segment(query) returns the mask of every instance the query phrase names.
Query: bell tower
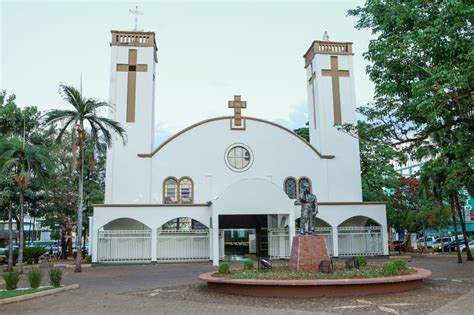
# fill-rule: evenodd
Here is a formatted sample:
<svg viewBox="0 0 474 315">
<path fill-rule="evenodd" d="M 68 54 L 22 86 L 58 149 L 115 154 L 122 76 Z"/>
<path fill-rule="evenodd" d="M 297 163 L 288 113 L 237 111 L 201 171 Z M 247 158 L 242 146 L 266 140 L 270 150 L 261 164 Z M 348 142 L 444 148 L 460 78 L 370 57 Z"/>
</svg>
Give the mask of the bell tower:
<svg viewBox="0 0 474 315">
<path fill-rule="evenodd" d="M 125 185 L 131 189 L 139 189 L 140 185 L 139 179 L 143 180 L 145 170 L 135 166 L 137 154 L 151 151 L 153 147 L 154 136 L 155 88 L 155 78 L 157 58 L 157 49 L 154 32 L 130 31 L 118 31 L 112 30 L 110 77 L 110 94 L 109 101 L 113 106 L 109 113 L 109 118 L 119 122 L 126 131 L 127 135 L 127 142 L 124 146 L 121 139 L 114 138 L 111 148 L 107 150 L 106 186 L 105 203 L 118 203 L 121 195 L 130 197 L 131 190 L 126 194 L 122 194 L 124 188 L 118 186 Z M 137 191 L 135 201 L 140 202 L 141 195 L 147 196 L 145 191 Z M 133 160 L 134 172 L 127 171 Z"/>
<path fill-rule="evenodd" d="M 353 192 L 352 201 L 361 201 L 360 160 L 359 144 L 357 139 L 338 129 L 341 125 L 348 123 L 355 124 L 357 120 L 356 115 L 356 105 L 353 64 L 352 42 L 331 42 L 326 32 L 322 41 L 314 41 L 304 55 L 305 65 L 307 76 L 309 125 L 310 142 L 322 155 L 333 155 L 334 159 L 328 160 L 327 165 L 328 177 L 333 191 L 341 191 Z"/>
</svg>

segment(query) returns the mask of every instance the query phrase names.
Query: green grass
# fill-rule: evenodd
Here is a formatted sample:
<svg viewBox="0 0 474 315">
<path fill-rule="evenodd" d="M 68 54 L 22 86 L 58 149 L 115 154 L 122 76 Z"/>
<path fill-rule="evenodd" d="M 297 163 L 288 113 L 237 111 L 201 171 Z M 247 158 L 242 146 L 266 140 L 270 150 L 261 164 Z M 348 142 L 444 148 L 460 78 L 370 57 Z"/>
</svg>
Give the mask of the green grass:
<svg viewBox="0 0 474 315">
<path fill-rule="evenodd" d="M 24 295 L 49 290 L 54 288 L 52 287 L 45 287 L 47 288 L 31 289 L 14 290 L 8 291 L 0 291 L 0 300 L 17 296 Z"/>
<path fill-rule="evenodd" d="M 267 272 L 255 270 L 232 270 L 227 274 L 223 274 L 215 273 L 214 275 L 218 277 L 222 277 L 230 279 L 256 279 L 279 280 L 306 280 L 329 279 L 343 279 L 366 278 L 384 277 L 383 266 L 377 265 L 368 265 L 359 269 L 346 269 L 343 267 L 335 267 L 334 273 L 304 272 L 300 272 L 290 271 L 287 266 L 279 266 L 273 267 L 273 270 Z M 406 274 L 410 274 L 414 272 L 413 270 L 409 268 L 400 272 L 401 275 Z"/>
</svg>

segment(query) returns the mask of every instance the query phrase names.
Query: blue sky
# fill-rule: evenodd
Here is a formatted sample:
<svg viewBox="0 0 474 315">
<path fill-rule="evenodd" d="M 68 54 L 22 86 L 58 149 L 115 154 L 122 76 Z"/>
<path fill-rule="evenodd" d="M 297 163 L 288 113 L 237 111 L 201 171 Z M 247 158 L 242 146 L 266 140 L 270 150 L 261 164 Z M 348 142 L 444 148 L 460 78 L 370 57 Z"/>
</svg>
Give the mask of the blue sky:
<svg viewBox="0 0 474 315">
<path fill-rule="evenodd" d="M 84 95 L 107 100 L 109 88 L 110 46 L 110 29 L 129 30 L 133 29 L 134 17 L 127 12 L 137 4 L 144 13 L 139 19 L 139 29 L 156 32 L 158 49 L 156 104 L 157 142 L 197 121 L 211 117 L 232 114 L 226 103 L 236 94 L 241 94 L 248 106 L 242 113 L 278 122 L 291 129 L 303 126 L 307 119 L 306 82 L 302 56 L 313 40 L 322 38 L 322 34 L 327 30 L 332 41 L 354 41 L 354 60 L 357 102 L 360 106 L 373 98 L 373 86 L 365 73 L 366 63 L 361 54 L 366 51 L 371 35 L 369 31 L 354 30 L 356 19 L 347 15 L 347 10 L 363 3 L 359 1 L 185 1 L 104 1 L 100 2 L 86 1 L 1 1 L 0 57 L 1 63 L 0 89 L 16 95 L 19 106 L 34 105 L 43 110 L 68 107 L 58 96 L 58 83 L 62 82 L 79 86 L 80 76 L 82 72 Z"/>
</svg>

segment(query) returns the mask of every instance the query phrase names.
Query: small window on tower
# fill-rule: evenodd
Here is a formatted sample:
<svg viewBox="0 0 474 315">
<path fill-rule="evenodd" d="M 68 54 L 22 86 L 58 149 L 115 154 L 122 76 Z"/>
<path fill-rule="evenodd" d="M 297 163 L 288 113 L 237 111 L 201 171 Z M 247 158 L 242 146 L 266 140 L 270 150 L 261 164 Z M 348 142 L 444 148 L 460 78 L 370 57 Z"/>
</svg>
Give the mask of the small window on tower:
<svg viewBox="0 0 474 315">
<path fill-rule="evenodd" d="M 188 204 L 193 202 L 193 184 L 191 179 L 187 177 L 185 177 L 180 179 L 179 183 L 180 199 L 180 203 L 184 204 Z"/>
<path fill-rule="evenodd" d="M 296 179 L 291 177 L 284 180 L 284 188 L 285 192 L 291 200 L 292 199 L 296 199 L 297 197 L 297 186 Z"/>
</svg>

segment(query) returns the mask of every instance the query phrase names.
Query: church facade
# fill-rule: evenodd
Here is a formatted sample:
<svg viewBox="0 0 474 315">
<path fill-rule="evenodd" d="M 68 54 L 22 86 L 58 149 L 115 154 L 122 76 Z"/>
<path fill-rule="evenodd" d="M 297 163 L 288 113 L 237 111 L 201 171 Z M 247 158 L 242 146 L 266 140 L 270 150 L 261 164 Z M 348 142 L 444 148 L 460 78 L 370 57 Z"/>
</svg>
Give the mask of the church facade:
<svg viewBox="0 0 474 315">
<path fill-rule="evenodd" d="M 110 102 L 116 106 L 108 116 L 121 123 L 127 132 L 128 141 L 125 145 L 117 138 L 107 152 L 105 204 L 94 206 L 94 215 L 90 219 L 90 237 L 93 263 L 121 263 L 187 261 L 212 261 L 214 265 L 231 254 L 236 247 L 248 248 L 248 253 L 273 258 L 288 258 L 292 237 L 297 233 L 300 205 L 297 199 L 301 186 L 307 183 L 319 201 L 319 213 L 316 220 L 316 231 L 325 237 L 330 256 L 364 255 L 388 255 L 385 203 L 362 202 L 358 140 L 337 129 L 342 123 L 355 123 L 355 92 L 352 62 L 352 43 L 313 41 L 304 56 L 307 78 L 310 143 L 282 126 L 260 118 L 246 116 L 241 113 L 248 106 L 244 96 L 231 96 L 222 102 L 233 115 L 213 118 L 195 123 L 176 134 L 157 147 L 153 146 L 155 107 L 155 87 L 157 51 L 154 32 L 132 32 L 112 31 L 111 53 Z"/>
</svg>

